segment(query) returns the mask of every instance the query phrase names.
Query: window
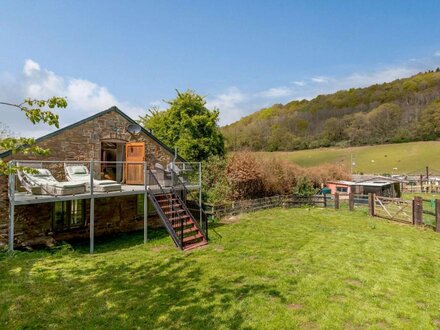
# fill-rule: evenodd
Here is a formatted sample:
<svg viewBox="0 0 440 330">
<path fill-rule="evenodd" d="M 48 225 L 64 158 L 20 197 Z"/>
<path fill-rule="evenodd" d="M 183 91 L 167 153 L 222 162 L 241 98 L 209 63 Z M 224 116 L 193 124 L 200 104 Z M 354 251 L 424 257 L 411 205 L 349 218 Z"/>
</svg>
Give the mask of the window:
<svg viewBox="0 0 440 330">
<path fill-rule="evenodd" d="M 53 208 L 53 214 L 52 218 L 53 222 L 53 230 L 58 231 L 81 227 L 85 225 L 85 217 L 86 213 L 85 200 L 75 200 L 72 201 L 55 202 Z"/>
<path fill-rule="evenodd" d="M 144 214 L 144 196 L 143 194 L 139 194 L 138 196 L 137 194 L 137 216 L 143 216 Z M 156 212 L 154 205 L 153 205 L 149 199 L 148 200 L 148 214 L 155 214 Z"/>
<path fill-rule="evenodd" d="M 336 186 L 336 191 L 339 192 L 347 193 L 348 192 L 348 188 L 346 187 L 342 187 L 338 186 L 337 188 Z"/>
</svg>

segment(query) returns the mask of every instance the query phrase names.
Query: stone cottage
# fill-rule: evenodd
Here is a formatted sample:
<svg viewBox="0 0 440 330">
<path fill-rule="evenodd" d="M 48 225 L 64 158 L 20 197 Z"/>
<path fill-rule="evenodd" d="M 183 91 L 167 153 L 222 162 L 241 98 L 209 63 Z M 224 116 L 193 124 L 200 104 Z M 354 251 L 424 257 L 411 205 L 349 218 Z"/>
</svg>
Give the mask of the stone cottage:
<svg viewBox="0 0 440 330">
<path fill-rule="evenodd" d="M 141 150 L 143 160 L 152 165 L 159 163 L 164 167 L 174 159 L 174 151 L 168 147 L 146 130 L 137 126 L 136 122 L 115 106 L 104 111 L 45 136 L 36 140 L 36 145 L 50 149 L 50 155 L 41 157 L 18 154 L 13 155 L 9 152 L 0 153 L 0 159 L 7 161 L 13 160 L 78 161 L 88 162 L 92 159 L 98 161 L 107 162 L 129 160 L 126 150 L 130 145 Z M 87 238 L 89 234 L 89 228 L 87 224 L 89 217 L 89 199 L 81 199 L 19 206 L 15 207 L 15 228 L 14 242 L 16 246 L 37 245 L 47 245 L 57 241 Z M 96 236 L 134 231 L 143 228 L 144 197 L 138 194 L 95 199 L 94 231 Z M 0 245 L 6 245 L 8 240 L 9 203 L 8 194 L 8 176 L 0 176 Z M 143 176 L 138 178 L 124 165 L 99 163 L 100 178 L 122 182 L 130 177 L 131 184 L 143 184 Z M 62 181 L 66 180 L 62 163 L 54 163 L 51 171 L 58 180 Z M 161 225 L 159 217 L 154 215 L 157 210 L 149 204 L 149 226 Z M 130 125 L 138 128 L 135 134 L 128 129 Z"/>
</svg>

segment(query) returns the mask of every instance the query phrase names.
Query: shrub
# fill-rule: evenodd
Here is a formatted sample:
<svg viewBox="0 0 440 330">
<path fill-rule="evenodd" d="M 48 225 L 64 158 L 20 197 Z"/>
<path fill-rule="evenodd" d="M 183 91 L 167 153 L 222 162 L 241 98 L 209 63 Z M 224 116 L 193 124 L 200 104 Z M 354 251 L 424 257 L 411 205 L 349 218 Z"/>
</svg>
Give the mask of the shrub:
<svg viewBox="0 0 440 330">
<path fill-rule="evenodd" d="M 292 193 L 302 196 L 313 196 L 318 191 L 314 187 L 312 182 L 305 176 L 301 176 L 298 180 L 297 184 L 294 188 Z"/>
<path fill-rule="evenodd" d="M 217 204 L 225 202 L 230 197 L 231 193 L 230 186 L 227 177 L 226 173 L 227 161 L 224 157 L 215 156 L 210 158 L 202 164 L 203 171 L 202 172 L 202 180 L 204 195 L 204 200 L 210 203 Z"/>
<path fill-rule="evenodd" d="M 299 176 L 300 177 L 303 172 L 302 168 L 288 161 L 280 159 L 274 158 L 276 159 L 268 159 L 260 160 L 261 166 L 262 176 L 265 196 L 271 196 L 278 195 L 287 194 L 291 193 L 292 189 L 296 184 Z"/>
<path fill-rule="evenodd" d="M 322 165 L 316 166 L 307 169 L 307 177 L 311 180 L 315 187 L 319 187 L 325 183 L 330 180 L 350 180 L 351 176 L 348 171 L 344 166 L 337 164 L 326 164 Z"/>
<path fill-rule="evenodd" d="M 261 169 L 260 165 L 252 154 L 248 152 L 242 152 L 238 153 L 234 153 L 228 162 L 226 172 L 231 191 L 231 198 L 235 200 L 244 199 L 249 199 L 263 197 L 264 195 L 264 188 Z"/>
<path fill-rule="evenodd" d="M 203 164 L 203 189 L 205 193 L 204 199 L 211 203 L 220 204 L 228 201 L 249 199 L 279 195 L 289 194 L 293 192 L 302 194 L 315 193 L 316 188 L 321 188 L 323 184 L 330 180 L 348 180 L 351 178 L 346 168 L 337 164 L 328 164 L 305 169 L 286 160 L 276 158 L 270 159 L 259 159 L 249 152 L 238 152 L 227 158 L 213 157 Z"/>
</svg>

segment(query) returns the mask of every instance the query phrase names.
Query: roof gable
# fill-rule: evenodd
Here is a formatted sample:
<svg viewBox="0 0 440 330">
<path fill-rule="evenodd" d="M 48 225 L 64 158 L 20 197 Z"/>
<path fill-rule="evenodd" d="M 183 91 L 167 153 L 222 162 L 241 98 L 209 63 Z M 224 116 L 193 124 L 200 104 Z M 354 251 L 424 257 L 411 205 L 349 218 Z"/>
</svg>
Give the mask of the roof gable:
<svg viewBox="0 0 440 330">
<path fill-rule="evenodd" d="M 49 138 L 60 134 L 67 130 L 73 128 L 90 121 L 100 117 L 106 114 L 111 112 L 115 112 L 121 116 L 129 122 L 133 124 L 138 124 L 138 123 L 115 106 L 91 116 L 72 124 L 57 130 L 42 137 L 36 139 L 35 142 L 37 143 Z M 141 127 L 141 132 L 148 136 L 166 150 L 172 155 L 174 155 L 174 150 L 166 145 L 161 141 L 157 138 L 150 132 L 143 127 Z M 0 153 L 0 159 L 6 157 L 10 156 L 12 154 L 11 150 Z M 182 161 L 186 161 L 182 157 L 178 155 L 178 158 Z"/>
</svg>

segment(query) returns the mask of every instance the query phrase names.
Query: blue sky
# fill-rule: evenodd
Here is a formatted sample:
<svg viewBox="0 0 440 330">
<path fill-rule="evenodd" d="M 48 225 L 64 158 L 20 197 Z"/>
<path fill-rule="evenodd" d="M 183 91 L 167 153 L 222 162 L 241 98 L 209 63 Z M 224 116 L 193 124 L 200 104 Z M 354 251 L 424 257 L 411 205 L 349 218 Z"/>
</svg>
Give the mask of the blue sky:
<svg viewBox="0 0 440 330">
<path fill-rule="evenodd" d="M 182 90 L 190 88 L 206 96 L 210 107 L 218 107 L 221 112 L 221 124 L 230 123 L 262 107 L 295 99 L 308 98 L 346 88 L 365 86 L 407 76 L 440 65 L 440 1 L 195 1 L 0 1 L 0 99 L 17 102 L 26 97 L 68 96 L 69 109 L 61 113 L 62 125 L 68 124 L 116 104 L 134 118 L 153 105 L 166 106 L 161 100 L 174 97 L 176 88 Z M 11 115 L 12 109 L 0 108 L 0 120 L 18 134 L 42 135 L 51 129 L 39 125 L 31 131 L 20 115 Z"/>
</svg>

